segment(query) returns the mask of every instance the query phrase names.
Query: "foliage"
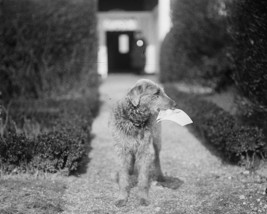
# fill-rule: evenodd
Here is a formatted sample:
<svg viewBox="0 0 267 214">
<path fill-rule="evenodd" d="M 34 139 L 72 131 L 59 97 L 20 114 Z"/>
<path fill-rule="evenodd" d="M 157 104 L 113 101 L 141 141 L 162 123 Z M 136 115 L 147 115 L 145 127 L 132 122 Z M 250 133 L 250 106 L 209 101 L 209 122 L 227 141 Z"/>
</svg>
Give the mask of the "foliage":
<svg viewBox="0 0 267 214">
<path fill-rule="evenodd" d="M 229 22 L 229 32 L 233 40 L 231 48 L 231 55 L 234 66 L 233 67 L 233 77 L 240 94 L 238 101 L 239 106 L 238 113 L 240 117 L 242 117 L 243 122 L 249 124 L 263 128 L 267 140 L 267 123 L 265 118 L 267 117 L 267 73 L 266 75 L 267 64 L 266 60 L 267 54 L 267 26 L 266 22 L 267 16 L 267 2 L 263 0 L 258 1 L 246 0 L 239 1 L 235 0 L 228 4 Z"/>
<path fill-rule="evenodd" d="M 9 0 L 1 2 L 0 15 L 1 22 L 0 29 L 1 34 L 0 47 L 0 91 L 2 98 L 7 101 L 14 97 L 23 97 L 38 98 L 60 93 L 65 93 L 73 88 L 95 87 L 97 82 L 96 65 L 97 44 L 96 33 L 96 1 L 74 0 L 60 0 L 56 1 L 50 0 L 43 1 L 27 0 Z"/>
<path fill-rule="evenodd" d="M 198 82 L 214 88 L 223 86 L 229 79 L 231 72 L 230 64 L 227 57 L 228 52 L 227 45 L 230 42 L 226 27 L 225 9 L 222 1 L 218 1 L 204 0 L 200 1 L 196 0 L 191 1 L 181 0 L 173 1 L 172 10 L 172 17 L 173 27 L 163 42 L 161 50 L 161 59 L 160 63 L 161 69 L 161 74 L 160 78 L 162 82 L 175 81 L 179 81 Z"/>
<path fill-rule="evenodd" d="M 266 60 L 267 54 L 267 25 L 266 21 L 267 17 L 267 2 L 264 0 L 255 1 L 251 0 L 242 0 L 240 1 L 236 0 L 231 4 L 229 6 L 229 19 L 230 29 L 229 31 L 233 39 L 232 50 L 232 55 L 235 67 L 234 68 L 234 77 L 235 83 L 242 93 L 251 101 L 259 106 L 267 106 L 267 76 L 266 72 L 267 68 L 267 64 Z"/>
<path fill-rule="evenodd" d="M 266 144 L 262 130 L 256 127 L 245 126 L 240 124 L 238 120 L 233 116 L 226 112 L 215 104 L 211 103 L 200 98 L 195 95 L 184 93 L 177 90 L 172 86 L 167 85 L 166 90 L 169 95 L 176 101 L 179 108 L 184 109 L 190 116 L 194 122 L 193 124 L 194 128 L 199 131 L 216 150 L 221 151 L 225 158 L 231 161 L 236 161 L 240 160 L 244 157 L 250 156 L 254 154 L 261 156 L 267 156 L 267 151 L 264 150 L 264 146 L 266 146 Z"/>
<path fill-rule="evenodd" d="M 90 148 L 90 136 L 92 120 L 93 115 L 91 114 L 90 103 L 94 103 L 98 100 L 79 99 L 55 101 L 35 101 L 32 106 L 18 103 L 13 104 L 14 107 L 10 109 L 10 114 L 12 118 L 8 120 L 8 125 L 2 137 L 0 137 L 0 171 L 7 173 L 28 172 L 33 173 L 37 171 L 49 172 L 53 173 L 59 171 L 66 174 L 77 170 L 82 160 L 87 154 Z M 7 117 L 1 116 L 5 119 Z M 52 111 L 52 109 L 57 109 Z"/>
<path fill-rule="evenodd" d="M 43 1 L 29 0 L 5 0 L 0 2 L 1 35 L 0 46 L 0 103 L 9 103 L 11 107 L 7 109 L 0 107 L 0 172 L 9 173 L 42 171 L 47 172 L 55 172 L 62 171 L 67 174 L 76 170 L 90 148 L 90 135 L 92 118 L 98 111 L 98 81 L 96 65 L 97 49 L 96 24 L 96 0 L 60 0 L 56 1 L 50 0 Z"/>
</svg>

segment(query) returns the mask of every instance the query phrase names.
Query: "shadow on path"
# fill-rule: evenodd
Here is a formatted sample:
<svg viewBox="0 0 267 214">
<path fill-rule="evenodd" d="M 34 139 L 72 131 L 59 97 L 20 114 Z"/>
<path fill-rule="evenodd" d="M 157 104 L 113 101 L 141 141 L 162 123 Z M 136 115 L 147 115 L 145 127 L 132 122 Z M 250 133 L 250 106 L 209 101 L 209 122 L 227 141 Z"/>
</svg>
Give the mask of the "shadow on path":
<svg viewBox="0 0 267 214">
<path fill-rule="evenodd" d="M 183 185 L 184 181 L 183 181 L 178 178 L 170 176 L 166 176 L 164 177 L 165 181 L 161 182 L 156 182 L 158 183 L 155 185 L 160 186 L 167 188 L 175 190 L 179 188 Z"/>
<path fill-rule="evenodd" d="M 79 165 L 77 170 L 74 172 L 70 173 L 71 176 L 75 176 L 78 177 L 83 174 L 86 174 L 87 172 L 88 166 L 91 160 L 90 156 L 89 158 L 89 153 L 91 152 L 92 148 L 91 143 L 95 137 L 95 134 L 92 134 L 91 132 L 91 134 L 86 145 L 85 149 L 85 153 Z"/>
<path fill-rule="evenodd" d="M 219 150 L 215 146 L 208 142 L 207 138 L 203 135 L 205 134 L 203 133 L 195 127 L 194 128 L 194 124 L 192 124 L 187 127 L 191 134 L 192 133 L 199 141 L 210 153 L 218 158 L 222 161 L 222 164 L 232 165 L 235 166 L 236 164 L 233 159 L 232 161 L 227 158 L 223 152 Z"/>
</svg>

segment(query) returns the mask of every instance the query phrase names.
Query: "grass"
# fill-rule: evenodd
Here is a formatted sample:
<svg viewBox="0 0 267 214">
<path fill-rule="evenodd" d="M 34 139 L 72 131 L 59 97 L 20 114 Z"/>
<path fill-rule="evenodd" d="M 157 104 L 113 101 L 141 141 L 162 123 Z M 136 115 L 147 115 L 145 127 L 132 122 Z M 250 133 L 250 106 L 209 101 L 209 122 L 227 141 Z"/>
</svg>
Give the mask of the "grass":
<svg viewBox="0 0 267 214">
<path fill-rule="evenodd" d="M 265 191 L 265 187 L 266 177 L 262 177 L 257 174 L 244 174 L 248 171 L 244 171 L 246 172 L 241 174 L 222 179 L 220 176 L 214 178 L 210 177 L 206 177 L 199 180 L 196 184 L 197 196 L 201 202 L 199 208 L 199 213 L 237 214 L 246 214 L 267 213 L 267 199 Z"/>
<path fill-rule="evenodd" d="M 58 179 L 48 177 L 44 178 L 38 178 L 31 176 L 15 175 L 17 176 L 5 176 L 0 179 L 0 214 L 52 214 L 59 213 L 63 212 L 64 206 L 64 202 L 62 198 L 64 192 L 66 188 L 66 184 Z"/>
</svg>

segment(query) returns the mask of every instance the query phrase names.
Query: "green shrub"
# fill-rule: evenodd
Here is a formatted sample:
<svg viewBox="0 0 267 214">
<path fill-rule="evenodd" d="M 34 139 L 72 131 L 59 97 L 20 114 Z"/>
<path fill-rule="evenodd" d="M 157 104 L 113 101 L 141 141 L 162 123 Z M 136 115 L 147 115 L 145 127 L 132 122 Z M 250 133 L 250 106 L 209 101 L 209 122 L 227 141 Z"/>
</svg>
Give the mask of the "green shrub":
<svg viewBox="0 0 267 214">
<path fill-rule="evenodd" d="M 178 107 L 186 111 L 193 121 L 193 127 L 204 136 L 207 140 L 214 148 L 222 153 L 227 160 L 234 161 L 238 161 L 250 154 L 250 156 L 254 154 L 261 156 L 263 155 L 267 156 L 267 151 L 264 150 L 264 146 L 266 146 L 266 141 L 264 140 L 264 136 L 261 129 L 254 127 L 245 126 L 239 123 L 239 121 L 233 116 L 226 112 L 215 104 L 206 101 L 195 95 L 190 94 L 178 91 L 175 87 L 170 85 L 166 85 L 166 91 L 177 103 Z"/>
<path fill-rule="evenodd" d="M 3 99 L 7 101 L 14 97 L 23 97 L 38 98 L 55 94 L 62 94 L 74 88 L 82 89 L 88 87 L 96 87 L 97 81 L 96 65 L 97 51 L 96 22 L 96 1 L 92 0 L 88 1 L 84 0 L 59 0 L 55 1 L 51 0 L 42 1 L 28 0 L 9 0 L 2 2 L 0 15 L 1 23 L 0 30 L 1 34 L 0 47 L 0 90 Z"/>
<path fill-rule="evenodd" d="M 206 86 L 210 86 L 214 88 L 221 87 L 228 82 L 231 72 L 230 63 L 227 56 L 228 53 L 227 46 L 230 40 L 226 28 L 226 19 L 224 13 L 224 5 L 222 1 L 202 0 L 201 1 L 197 0 L 188 1 L 184 0 L 173 1 L 172 10 L 172 18 L 173 26 L 163 43 L 161 48 L 160 71 L 161 69 L 160 78 L 162 82 L 184 81 L 196 83 L 197 82 Z"/>
</svg>

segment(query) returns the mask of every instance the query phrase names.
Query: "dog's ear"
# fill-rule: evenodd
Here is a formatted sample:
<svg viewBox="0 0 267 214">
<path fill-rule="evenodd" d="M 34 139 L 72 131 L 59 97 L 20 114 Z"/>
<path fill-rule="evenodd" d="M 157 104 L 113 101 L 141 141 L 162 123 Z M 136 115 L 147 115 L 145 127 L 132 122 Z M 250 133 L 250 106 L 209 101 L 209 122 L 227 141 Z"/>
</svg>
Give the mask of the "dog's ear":
<svg viewBox="0 0 267 214">
<path fill-rule="evenodd" d="M 142 86 L 140 85 L 138 86 L 136 86 L 131 89 L 128 93 L 128 97 L 133 106 L 137 107 L 139 105 L 142 92 Z"/>
</svg>

